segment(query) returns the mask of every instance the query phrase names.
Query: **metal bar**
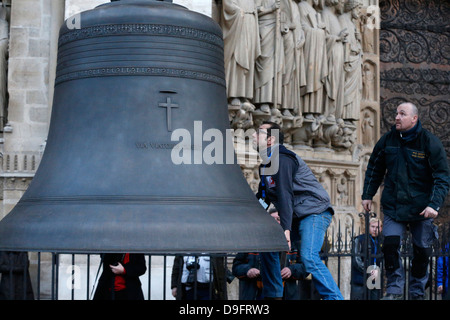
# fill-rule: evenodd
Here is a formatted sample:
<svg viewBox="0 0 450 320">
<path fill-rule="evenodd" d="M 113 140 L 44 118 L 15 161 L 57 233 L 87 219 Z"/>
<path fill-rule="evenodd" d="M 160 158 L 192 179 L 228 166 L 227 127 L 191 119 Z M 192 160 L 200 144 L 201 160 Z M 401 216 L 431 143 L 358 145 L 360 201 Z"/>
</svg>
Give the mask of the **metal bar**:
<svg viewBox="0 0 450 320">
<path fill-rule="evenodd" d="M 151 263 L 152 259 L 151 255 L 148 255 L 148 295 L 147 299 L 150 300 L 151 300 Z"/>
<path fill-rule="evenodd" d="M 71 268 L 72 266 L 71 273 L 71 300 L 75 300 L 75 254 L 72 254 L 72 263 Z"/>
<path fill-rule="evenodd" d="M 90 284 L 90 259 L 91 255 L 89 253 L 87 256 L 87 260 L 86 265 L 87 263 L 87 269 L 86 274 L 87 272 L 86 283 L 86 300 L 90 300 L 89 292 Z"/>
<path fill-rule="evenodd" d="M 209 278 L 208 293 L 209 299 L 212 300 L 213 284 L 213 283 L 215 279 L 213 279 L 213 271 L 212 258 L 210 255 L 209 264 Z"/>
<path fill-rule="evenodd" d="M 163 287 L 163 300 L 166 300 L 166 282 L 167 270 L 166 272 L 167 266 L 167 257 L 168 256 L 164 255 L 163 272 L 163 279 L 162 283 Z"/>
<path fill-rule="evenodd" d="M 41 252 L 38 252 L 38 262 L 37 279 L 37 300 L 40 300 L 40 283 L 41 277 L 40 279 L 41 269 Z"/>
<path fill-rule="evenodd" d="M 55 300 L 58 300 L 59 296 L 59 256 L 60 258 L 59 254 L 56 254 L 55 274 L 56 279 L 55 284 Z"/>
</svg>

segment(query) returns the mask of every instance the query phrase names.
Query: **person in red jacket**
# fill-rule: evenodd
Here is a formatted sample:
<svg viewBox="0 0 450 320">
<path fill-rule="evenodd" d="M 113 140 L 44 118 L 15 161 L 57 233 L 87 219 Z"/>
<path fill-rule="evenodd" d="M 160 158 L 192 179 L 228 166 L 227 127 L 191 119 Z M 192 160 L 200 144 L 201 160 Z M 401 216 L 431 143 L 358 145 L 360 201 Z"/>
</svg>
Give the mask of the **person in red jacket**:
<svg viewBox="0 0 450 320">
<path fill-rule="evenodd" d="M 145 259 L 143 254 L 135 254 L 125 253 L 121 254 L 109 253 L 102 255 L 103 267 L 103 271 L 98 283 L 98 285 L 94 295 L 94 300 L 144 300 L 144 297 L 139 277 L 145 273 L 146 271 Z"/>
</svg>

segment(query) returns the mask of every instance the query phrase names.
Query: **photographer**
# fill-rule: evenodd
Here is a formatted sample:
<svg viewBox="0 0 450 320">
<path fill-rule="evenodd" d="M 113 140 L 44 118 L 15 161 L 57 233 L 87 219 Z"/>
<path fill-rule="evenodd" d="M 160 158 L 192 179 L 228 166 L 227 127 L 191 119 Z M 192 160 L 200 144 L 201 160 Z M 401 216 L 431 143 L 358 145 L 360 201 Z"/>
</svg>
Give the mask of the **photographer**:
<svg viewBox="0 0 450 320">
<path fill-rule="evenodd" d="M 102 274 L 99 280 L 97 288 L 94 296 L 94 300 L 144 300 L 144 298 L 139 277 L 145 273 L 146 271 L 145 259 L 143 254 L 128 254 L 130 253 L 118 254 L 109 253 L 107 254 L 102 254 L 103 270 Z"/>
<path fill-rule="evenodd" d="M 226 300 L 227 296 L 226 291 L 226 275 L 223 257 L 197 256 L 176 256 L 174 262 L 172 271 L 171 282 L 172 295 L 178 300 Z"/>
</svg>

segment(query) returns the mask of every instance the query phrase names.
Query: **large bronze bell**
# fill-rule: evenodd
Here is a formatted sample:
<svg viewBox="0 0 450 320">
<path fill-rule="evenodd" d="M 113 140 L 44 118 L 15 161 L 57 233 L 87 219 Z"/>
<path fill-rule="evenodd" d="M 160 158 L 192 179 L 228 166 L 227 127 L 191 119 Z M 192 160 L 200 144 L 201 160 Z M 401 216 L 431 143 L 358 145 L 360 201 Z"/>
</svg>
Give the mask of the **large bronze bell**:
<svg viewBox="0 0 450 320">
<path fill-rule="evenodd" d="M 247 183 L 238 164 L 207 163 L 201 156 L 209 144 L 201 134 L 215 128 L 225 136 L 229 127 L 223 63 L 223 41 L 220 27 L 210 18 L 169 2 L 148 1 L 115 1 L 81 13 L 75 22 L 68 20 L 60 29 L 57 69 L 52 114 L 46 149 L 37 172 L 29 188 L 15 207 L 0 223 L 0 250 L 96 253 L 104 252 L 181 253 L 222 253 L 246 251 L 281 251 L 287 249 L 287 243 L 280 226 L 260 205 Z M 192 141 L 173 141 L 173 135 L 177 131 L 191 135 Z M 177 165 L 173 155 L 182 155 L 186 161 Z M 223 143 L 223 153 L 229 158 L 229 144 Z"/>
</svg>

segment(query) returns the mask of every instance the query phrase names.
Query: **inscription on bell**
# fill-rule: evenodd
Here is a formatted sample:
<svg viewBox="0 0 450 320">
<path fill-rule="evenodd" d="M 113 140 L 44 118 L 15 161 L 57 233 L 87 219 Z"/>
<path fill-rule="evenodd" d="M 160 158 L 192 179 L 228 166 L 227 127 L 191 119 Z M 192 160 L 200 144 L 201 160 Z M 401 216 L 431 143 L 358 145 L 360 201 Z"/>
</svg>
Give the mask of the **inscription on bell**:
<svg viewBox="0 0 450 320">
<path fill-rule="evenodd" d="M 150 142 L 136 142 L 135 144 L 137 149 L 172 149 L 178 144 L 172 143 L 168 143 Z"/>
</svg>

